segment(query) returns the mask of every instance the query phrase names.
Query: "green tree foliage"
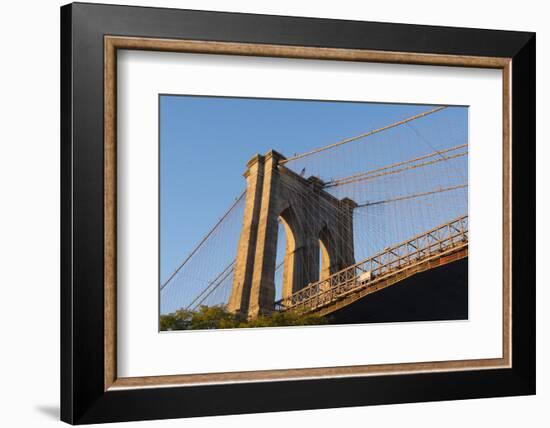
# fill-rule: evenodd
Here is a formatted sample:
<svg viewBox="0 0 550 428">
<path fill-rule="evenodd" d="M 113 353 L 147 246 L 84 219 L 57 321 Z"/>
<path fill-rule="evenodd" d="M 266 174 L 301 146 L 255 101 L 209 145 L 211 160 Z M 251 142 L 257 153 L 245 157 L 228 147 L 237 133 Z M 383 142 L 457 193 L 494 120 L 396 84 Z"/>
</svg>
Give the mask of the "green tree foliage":
<svg viewBox="0 0 550 428">
<path fill-rule="evenodd" d="M 165 315 L 161 315 L 160 320 L 160 331 L 183 330 L 188 329 L 191 324 L 191 320 L 194 312 L 184 309 L 180 309 L 175 312 Z"/>
<path fill-rule="evenodd" d="M 161 315 L 160 320 L 160 328 L 162 331 L 185 330 L 214 329 L 241 328 L 264 327 L 296 326 L 313 325 L 321 325 L 328 324 L 328 320 L 323 317 L 311 314 L 307 315 L 293 312 L 273 312 L 270 314 L 261 315 L 254 319 L 248 320 L 244 316 L 228 312 L 224 306 L 201 306 L 198 310 L 194 311 L 182 309 L 166 315 Z"/>
</svg>

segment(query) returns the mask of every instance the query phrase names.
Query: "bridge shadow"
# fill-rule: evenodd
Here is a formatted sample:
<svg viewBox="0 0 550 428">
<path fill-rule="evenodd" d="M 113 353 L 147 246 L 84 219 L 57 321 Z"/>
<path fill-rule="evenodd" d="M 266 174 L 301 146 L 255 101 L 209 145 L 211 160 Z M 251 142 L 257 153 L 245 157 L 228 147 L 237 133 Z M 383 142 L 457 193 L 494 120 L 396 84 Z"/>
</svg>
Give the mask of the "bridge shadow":
<svg viewBox="0 0 550 428">
<path fill-rule="evenodd" d="M 369 295 L 328 315 L 331 324 L 347 324 L 389 322 L 433 321 L 456 320 L 468 320 L 468 257 L 460 260 L 414 275 L 394 285 Z"/>
</svg>

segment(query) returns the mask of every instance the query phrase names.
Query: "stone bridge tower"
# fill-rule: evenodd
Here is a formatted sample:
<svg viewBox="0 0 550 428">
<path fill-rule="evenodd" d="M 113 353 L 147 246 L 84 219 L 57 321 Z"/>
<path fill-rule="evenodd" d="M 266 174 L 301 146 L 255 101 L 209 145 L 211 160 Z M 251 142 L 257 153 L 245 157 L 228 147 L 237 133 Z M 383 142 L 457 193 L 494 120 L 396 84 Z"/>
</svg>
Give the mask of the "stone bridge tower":
<svg viewBox="0 0 550 428">
<path fill-rule="evenodd" d="M 268 313 L 274 309 L 275 287 L 274 279 L 276 264 L 278 221 L 283 224 L 286 234 L 286 245 L 283 275 L 283 299 L 307 285 L 355 263 L 353 245 L 353 210 L 357 205 L 348 197 L 340 200 L 323 190 L 323 182 L 316 177 L 304 178 L 279 163 L 285 157 L 274 151 L 270 151 L 265 156 L 256 155 L 247 164 L 245 175 L 247 185 L 244 218 L 238 249 L 231 296 L 227 306 L 230 311 L 243 313 L 252 319 L 261 313 Z"/>
</svg>

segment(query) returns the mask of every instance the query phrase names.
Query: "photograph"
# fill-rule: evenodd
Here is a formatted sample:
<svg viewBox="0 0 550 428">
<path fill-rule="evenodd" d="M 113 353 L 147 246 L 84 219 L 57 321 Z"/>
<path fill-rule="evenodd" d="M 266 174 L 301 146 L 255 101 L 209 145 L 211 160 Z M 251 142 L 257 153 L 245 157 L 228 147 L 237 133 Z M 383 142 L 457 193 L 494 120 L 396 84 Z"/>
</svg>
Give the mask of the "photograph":
<svg viewBox="0 0 550 428">
<path fill-rule="evenodd" d="M 407 322 L 459 321 L 468 319 L 468 165 L 469 107 L 465 105 L 436 105 L 324 100 L 205 96 L 193 94 L 158 94 L 159 197 L 159 331 L 167 331 Z"/>
<path fill-rule="evenodd" d="M 59 63 L 60 139 L 59 164 L 60 230 L 59 357 L 60 420 L 73 424 L 148 421 L 186 418 L 291 413 L 291 425 L 312 425 L 294 420 L 301 411 L 383 405 L 367 418 L 390 426 L 427 418 L 421 415 L 390 417 L 425 402 L 435 424 L 453 419 L 462 426 L 472 423 L 473 408 L 449 419 L 448 401 L 459 400 L 512 425 L 521 423 L 507 407 L 476 399 L 536 394 L 536 351 L 535 208 L 536 26 L 506 23 L 502 15 L 465 7 L 453 14 L 456 20 L 424 19 L 437 8 L 376 15 L 372 6 L 355 15 L 342 15 L 340 7 L 323 16 L 318 7 L 290 15 L 274 10 L 203 9 L 76 3 L 60 7 Z M 39 196 L 34 166 L 26 169 L 32 191 L 17 194 Z M 272 414 L 254 424 L 279 426 L 288 423 Z M 26 155 L 31 162 L 43 163 L 43 156 Z M 382 410 L 407 402 L 400 412 Z M 22 112 L 27 111 L 29 97 L 22 97 Z M 26 212 L 36 217 L 37 201 Z M 528 16 L 517 8 L 509 16 Z"/>
</svg>

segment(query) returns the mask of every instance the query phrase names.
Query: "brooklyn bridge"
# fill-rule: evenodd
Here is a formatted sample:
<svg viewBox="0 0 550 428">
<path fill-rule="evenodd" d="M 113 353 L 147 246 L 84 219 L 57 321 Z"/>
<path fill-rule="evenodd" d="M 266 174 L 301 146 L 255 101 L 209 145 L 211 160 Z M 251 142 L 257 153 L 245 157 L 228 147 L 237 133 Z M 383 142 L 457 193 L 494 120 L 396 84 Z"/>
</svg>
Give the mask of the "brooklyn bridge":
<svg viewBox="0 0 550 428">
<path fill-rule="evenodd" d="M 297 311 L 325 316 L 371 300 L 383 290 L 389 290 L 415 278 L 468 260 L 468 152 L 467 127 L 454 121 L 447 113 L 452 107 L 439 106 L 370 131 L 299 154 L 280 153 L 274 150 L 253 156 L 244 167 L 243 192 L 235 198 L 234 202 L 160 286 L 161 314 L 181 309 L 195 310 L 201 306 L 223 305 L 229 311 L 252 317 L 275 311 Z M 390 146 L 383 156 L 377 156 L 376 146 Z M 412 294 L 421 292 L 421 281 L 412 288 Z"/>
</svg>

